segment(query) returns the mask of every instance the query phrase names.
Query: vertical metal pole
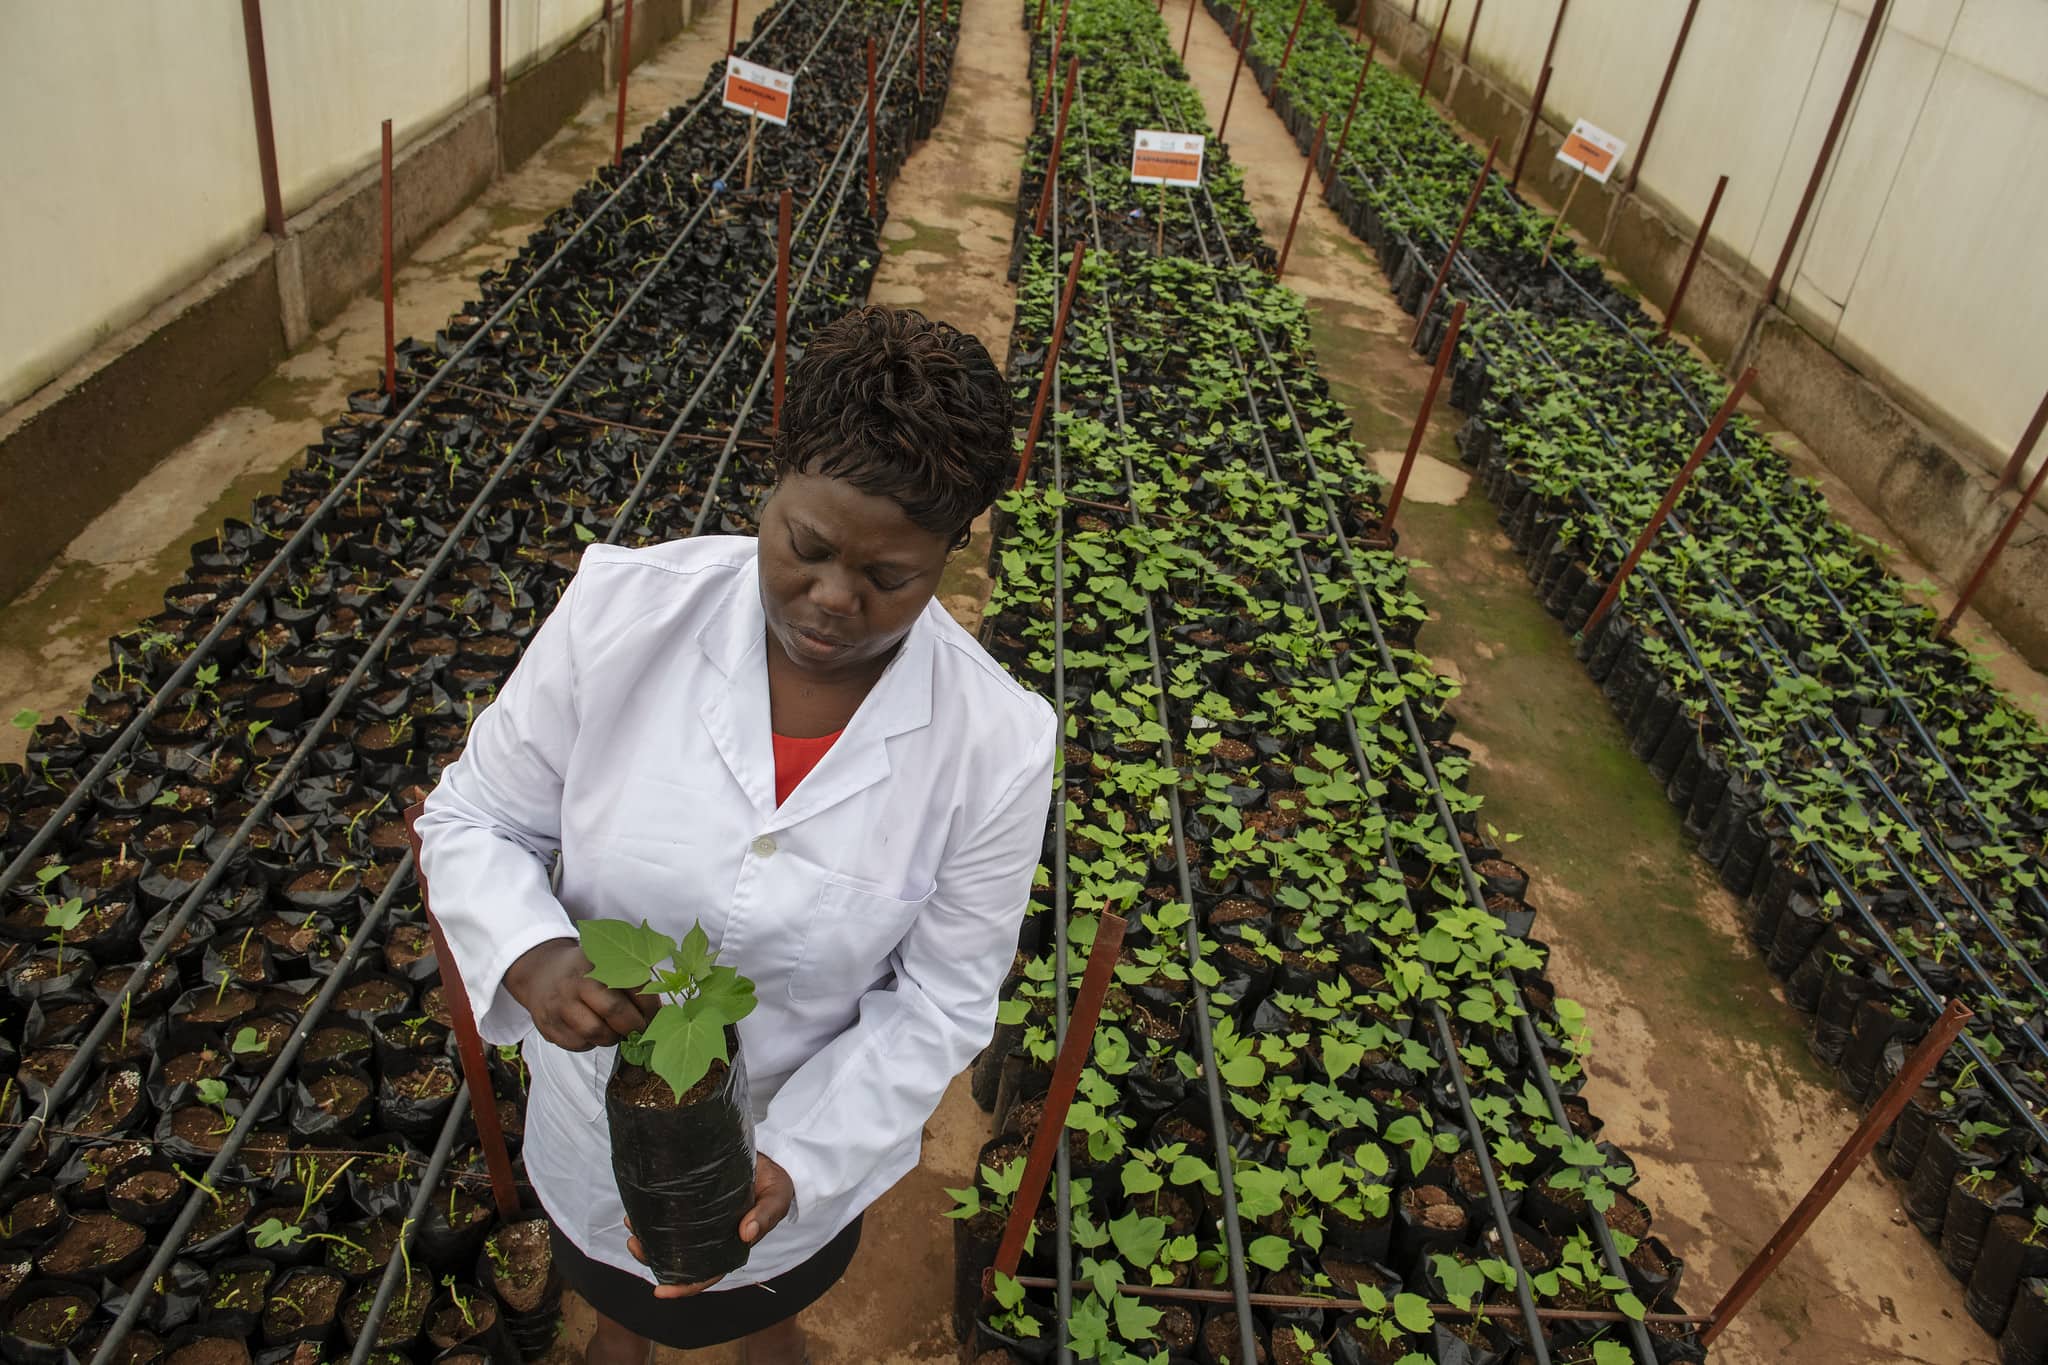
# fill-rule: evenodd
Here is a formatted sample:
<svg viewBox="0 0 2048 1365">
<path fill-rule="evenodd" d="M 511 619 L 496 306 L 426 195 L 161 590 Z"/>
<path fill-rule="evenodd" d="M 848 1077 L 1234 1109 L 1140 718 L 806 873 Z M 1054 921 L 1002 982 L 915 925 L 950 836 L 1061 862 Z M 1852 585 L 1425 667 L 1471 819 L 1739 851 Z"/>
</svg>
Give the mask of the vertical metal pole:
<svg viewBox="0 0 2048 1365">
<path fill-rule="evenodd" d="M 1841 1150 L 1792 1213 L 1714 1308 L 1711 1322 L 1698 1334 L 1701 1347 L 1709 1345 L 1776 1269 L 1876 1145 L 1973 1016 L 1969 1007 L 1958 1000 L 1952 1000 Z"/>
<path fill-rule="evenodd" d="M 489 0 L 489 92 L 494 101 L 503 98 L 503 0 Z"/>
<path fill-rule="evenodd" d="M 785 387 L 793 197 L 790 189 L 786 187 L 780 191 L 778 207 L 778 244 L 775 315 L 776 334 L 773 367 L 771 428 L 779 434 Z"/>
<path fill-rule="evenodd" d="M 1382 532 L 1390 532 L 1402 502 L 1405 488 L 1419 451 L 1435 401 L 1453 356 L 1466 311 L 1466 303 L 1462 300 L 1456 305 L 1434 364 L 1433 370 L 1381 523 Z"/>
<path fill-rule="evenodd" d="M 1180 47 L 1179 58 L 1184 65 L 1191 36 L 1192 26 L 1196 9 L 1197 0 L 1189 0 L 1189 3 L 1182 41 Z"/>
<path fill-rule="evenodd" d="M 1296 13 L 1275 79 L 1276 86 L 1285 77 L 1304 17 L 1307 6 L 1307 0 L 1301 0 Z"/>
<path fill-rule="evenodd" d="M 1887 0 L 1872 0 L 1871 10 L 1829 126 L 1752 326 L 1764 316 L 1775 300 L 1840 135 L 1887 12 Z"/>
<path fill-rule="evenodd" d="M 1340 169 L 1366 79 L 1372 69 L 1373 55 L 1376 50 L 1376 36 L 1359 70 L 1347 114 L 1330 162 L 1330 169 L 1325 181 L 1326 185 L 1334 183 Z"/>
<path fill-rule="evenodd" d="M 1543 69 L 1533 94 L 1528 117 L 1510 181 L 1510 190 L 1516 189 L 1532 144 L 1535 131 L 1540 121 L 1544 98 L 1554 69 L 1547 64 Z"/>
<path fill-rule="evenodd" d="M 1411 348 L 1419 343 L 1422 333 L 1435 302 L 1451 270 L 1465 231 L 1484 192 L 1499 145 L 1499 140 L 1497 136 L 1490 142 L 1487 154 L 1442 262 L 1429 291 L 1418 312 L 1417 325 L 1411 337 Z"/>
<path fill-rule="evenodd" d="M 2048 395 L 2044 395 L 2041 405 L 2037 409 L 2014 452 L 2001 474 L 1997 487 L 1998 491 L 2014 486 L 2023 470 L 2026 461 L 2043 432 L 2044 425 L 2048 425 Z"/>
<path fill-rule="evenodd" d="M 1724 173 L 1719 178 L 1694 240 L 1658 334 L 1659 338 L 1668 336 L 1680 309 L 1729 179 Z"/>
<path fill-rule="evenodd" d="M 1314 173 L 1327 128 L 1328 116 L 1326 111 L 1319 121 L 1284 242 L 1275 270 L 1275 281 L 1283 277 L 1298 224 L 1298 220 L 1304 204 L 1307 190 Z"/>
<path fill-rule="evenodd" d="M 1440 16 L 1429 50 L 1419 88 L 1424 97 L 1428 92 L 1428 86 L 1436 64 L 1441 42 L 1451 7 L 1450 0 L 1446 0 L 1445 6 Z"/>
<path fill-rule="evenodd" d="M 1960 595 L 1955 606 L 1936 632 L 1936 639 L 1946 639 L 1967 608 L 2020 524 L 2048 475 L 2048 461 L 2044 461 L 2002 525 L 1997 535 Z M 2037 435 L 2040 418 L 2037 413 L 2035 431 Z"/>
<path fill-rule="evenodd" d="M 738 17 L 739 0 L 731 0 L 729 20 L 727 55 L 729 57 L 735 54 Z"/>
<path fill-rule="evenodd" d="M 1364 42 L 1366 38 L 1366 20 L 1374 0 L 1355 0 L 1356 8 L 1356 22 L 1354 42 Z"/>
<path fill-rule="evenodd" d="M 1688 4 L 1656 95 L 1623 192 L 1632 194 L 1636 187 L 1663 108 L 1699 5 L 1699 0 L 1688 0 Z"/>
<path fill-rule="evenodd" d="M 384 393 L 395 394 L 395 337 L 393 185 L 392 121 L 386 118 L 381 125 L 381 181 L 380 185 L 382 293 L 385 351 Z"/>
<path fill-rule="evenodd" d="M 920 99 L 926 95 L 926 0 L 919 0 L 918 11 L 917 66 L 917 88 Z"/>
<path fill-rule="evenodd" d="M 1086 246 L 1077 240 L 1072 249 L 1070 264 L 1048 349 L 1013 488 L 1020 489 L 1025 485 L 1042 427 L 1051 388 L 1077 288 Z"/>
<path fill-rule="evenodd" d="M 1041 118 L 1051 106 L 1054 81 L 1069 16 L 1071 0 L 1063 0 L 1048 59 L 1045 89 L 1038 106 L 1037 115 Z"/>
<path fill-rule="evenodd" d="M 1548 41 L 1540 69 L 1546 70 L 1552 65 L 1568 6 L 1570 0 L 1559 0 L 1557 14 Z"/>
<path fill-rule="evenodd" d="M 1662 501 L 1645 526 L 1583 627 L 1583 634 L 1589 637 L 1596 632 L 1618 597 L 1619 592 L 1669 515 L 1700 464 L 1756 377 L 1755 368 L 1744 371 L 1703 433 L 1693 452 L 1675 476 Z"/>
<path fill-rule="evenodd" d="M 1034 217 L 1034 236 L 1044 237 L 1049 211 L 1053 198 L 1063 151 L 1063 141 L 1077 78 L 1078 58 L 1070 55 L 1067 77 L 1056 121 L 1055 134 L 1050 152 L 1047 171 Z"/>
<path fill-rule="evenodd" d="M 866 152 L 867 194 L 868 208 L 871 218 L 878 219 L 877 152 L 875 97 L 875 68 L 876 62 L 874 38 L 870 35 L 865 42 L 867 143 Z"/>
<path fill-rule="evenodd" d="M 1238 50 L 1228 94 L 1216 136 L 1219 143 L 1223 142 L 1234 100 L 1234 96 L 1243 67 L 1251 33 L 1251 0 L 1244 0 L 1238 16 L 1237 28 Z"/>
<path fill-rule="evenodd" d="M 264 200 L 266 231 L 280 241 L 286 236 L 267 73 L 267 63 L 262 28 L 260 0 L 242 0 L 242 18 L 252 98 L 252 112 L 258 151 L 261 188 Z"/>
<path fill-rule="evenodd" d="M 619 67 L 619 76 L 615 122 L 615 144 L 613 166 L 622 165 L 623 141 L 627 99 L 628 75 L 631 63 L 631 41 L 634 0 L 625 0 Z"/>
<path fill-rule="evenodd" d="M 1460 59 L 1461 64 L 1469 66 L 1478 21 L 1483 10 L 1484 0 L 1475 0 L 1475 5 L 1464 41 Z"/>
</svg>

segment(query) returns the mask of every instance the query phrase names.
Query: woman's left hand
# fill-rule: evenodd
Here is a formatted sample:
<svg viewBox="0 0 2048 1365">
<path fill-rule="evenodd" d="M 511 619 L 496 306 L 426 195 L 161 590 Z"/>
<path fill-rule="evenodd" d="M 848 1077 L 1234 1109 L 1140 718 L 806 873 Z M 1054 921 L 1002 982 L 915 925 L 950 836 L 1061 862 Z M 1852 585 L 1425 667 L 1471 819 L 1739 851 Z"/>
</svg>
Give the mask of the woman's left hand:
<svg viewBox="0 0 2048 1365">
<path fill-rule="evenodd" d="M 741 1217 L 740 1239 L 751 1247 L 776 1227 L 788 1213 L 794 1198 L 793 1182 L 783 1168 L 765 1155 L 757 1155 L 753 1192 L 754 1203 Z M 711 1288 L 724 1277 L 720 1276 L 702 1282 L 680 1285 L 657 1285 L 653 1291 L 656 1298 L 671 1299 L 689 1297 Z M 647 1258 L 637 1237 L 632 1235 L 628 1220 L 628 1249 L 636 1259 L 646 1264 Z"/>
</svg>

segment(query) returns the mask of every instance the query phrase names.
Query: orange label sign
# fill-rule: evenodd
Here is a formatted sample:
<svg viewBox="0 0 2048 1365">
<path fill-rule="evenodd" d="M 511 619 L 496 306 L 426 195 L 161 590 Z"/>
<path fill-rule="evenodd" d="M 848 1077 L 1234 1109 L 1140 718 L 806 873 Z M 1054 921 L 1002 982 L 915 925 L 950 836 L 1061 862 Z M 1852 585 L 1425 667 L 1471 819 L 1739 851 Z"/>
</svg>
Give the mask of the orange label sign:
<svg viewBox="0 0 2048 1365">
<path fill-rule="evenodd" d="M 1134 183 L 1193 186 L 1201 184 L 1205 142 L 1205 136 L 1154 130 L 1138 130 L 1134 137 L 1130 176 Z"/>
<path fill-rule="evenodd" d="M 780 125 L 787 125 L 793 94 L 794 76 L 734 57 L 727 58 L 722 103 L 725 108 L 752 115 Z"/>
<path fill-rule="evenodd" d="M 1578 120 L 1558 153 L 1558 159 L 1602 183 L 1607 181 L 1627 144 L 1584 120 Z"/>
</svg>

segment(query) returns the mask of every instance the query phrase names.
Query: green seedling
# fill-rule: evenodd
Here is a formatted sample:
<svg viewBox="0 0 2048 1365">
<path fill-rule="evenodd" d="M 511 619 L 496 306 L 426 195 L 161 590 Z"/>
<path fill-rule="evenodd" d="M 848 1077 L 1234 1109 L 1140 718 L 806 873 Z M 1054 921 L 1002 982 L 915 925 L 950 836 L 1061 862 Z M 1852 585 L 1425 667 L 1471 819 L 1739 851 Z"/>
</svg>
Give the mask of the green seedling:
<svg viewBox="0 0 2048 1365">
<path fill-rule="evenodd" d="M 593 965 L 590 977 L 613 989 L 659 996 L 663 1002 L 650 1022 L 619 1043 L 620 1056 L 626 1061 L 653 1071 L 667 1083 L 678 1100 L 705 1076 L 714 1062 L 729 1062 L 725 1029 L 748 1015 L 756 1005 L 754 984 L 732 967 L 719 965 L 701 924 L 693 926 L 681 944 L 646 925 L 599 919 L 578 923 L 580 944 Z"/>
<path fill-rule="evenodd" d="M 263 1055 L 269 1051 L 269 1043 L 257 1031 L 254 1027 L 244 1026 L 239 1030 L 230 1044 L 230 1050 L 237 1055 Z"/>
<path fill-rule="evenodd" d="M 195 1093 L 202 1103 L 215 1110 L 223 1120 L 221 1126 L 210 1131 L 216 1134 L 223 1134 L 231 1131 L 235 1124 L 235 1117 L 225 1108 L 228 1095 L 228 1085 L 220 1079 L 208 1077 L 195 1082 Z"/>
</svg>

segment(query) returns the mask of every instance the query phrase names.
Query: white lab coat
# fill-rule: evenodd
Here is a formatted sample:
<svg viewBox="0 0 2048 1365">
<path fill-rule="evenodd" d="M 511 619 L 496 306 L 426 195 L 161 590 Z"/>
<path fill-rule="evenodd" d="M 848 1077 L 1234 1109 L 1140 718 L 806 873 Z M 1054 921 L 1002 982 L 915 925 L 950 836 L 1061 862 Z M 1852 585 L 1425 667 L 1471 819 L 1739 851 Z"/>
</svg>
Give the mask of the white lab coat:
<svg viewBox="0 0 2048 1365">
<path fill-rule="evenodd" d="M 775 807 L 765 637 L 754 539 L 705 536 L 635 551 L 595 546 L 494 703 L 476 717 L 464 755 L 444 773 L 417 824 L 431 897 L 488 1042 L 522 1042 L 532 1077 L 523 1158 L 536 1191 L 565 1234 L 594 1259 L 649 1277 L 627 1250 L 602 1101 L 616 1049 L 570 1052 L 546 1043 L 501 980 L 518 956 L 587 918 L 641 919 L 679 939 L 699 918 L 724 958 L 757 983 L 758 1007 L 739 1027 L 760 1150 L 790 1173 L 796 1207 L 720 1288 L 765 1281 L 803 1262 L 918 1162 L 922 1129 L 947 1085 L 988 1040 L 1046 826 L 1057 721 L 1049 704 L 1012 681 L 938 605 L 929 604 L 842 735 L 781 808 Z"/>
</svg>

